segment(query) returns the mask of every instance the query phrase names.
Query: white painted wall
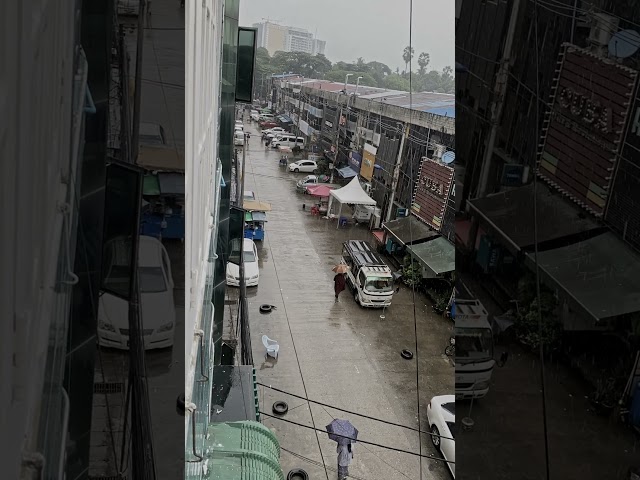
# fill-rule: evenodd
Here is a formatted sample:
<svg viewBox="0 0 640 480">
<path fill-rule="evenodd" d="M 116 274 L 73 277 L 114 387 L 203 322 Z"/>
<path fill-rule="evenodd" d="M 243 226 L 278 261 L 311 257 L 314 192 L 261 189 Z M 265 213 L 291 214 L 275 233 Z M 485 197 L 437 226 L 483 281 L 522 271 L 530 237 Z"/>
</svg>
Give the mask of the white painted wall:
<svg viewBox="0 0 640 480">
<path fill-rule="evenodd" d="M 185 400 L 191 402 L 199 343 L 199 338 L 193 334 L 197 330 L 204 330 L 202 323 L 204 294 L 211 235 L 218 206 L 216 201 L 219 184 L 215 181 L 216 173 L 219 131 L 220 77 L 221 67 L 223 2 L 212 0 L 185 3 L 185 43 L 186 47 L 185 70 L 185 153 L 186 209 L 185 264 Z M 191 442 L 187 437 L 191 418 L 188 413 L 185 417 L 185 446 Z"/>
</svg>

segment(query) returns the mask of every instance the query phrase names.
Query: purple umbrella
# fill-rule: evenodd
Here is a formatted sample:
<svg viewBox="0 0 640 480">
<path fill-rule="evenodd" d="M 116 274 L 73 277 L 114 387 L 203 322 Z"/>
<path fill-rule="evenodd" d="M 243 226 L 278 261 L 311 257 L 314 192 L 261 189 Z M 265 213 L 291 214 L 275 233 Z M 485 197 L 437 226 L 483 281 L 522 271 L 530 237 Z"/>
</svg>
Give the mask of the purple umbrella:
<svg viewBox="0 0 640 480">
<path fill-rule="evenodd" d="M 358 431 L 348 420 L 338 419 L 334 419 L 330 424 L 325 427 L 329 435 L 329 439 L 336 441 L 340 445 L 346 445 L 350 443 L 355 443 L 358 435 Z"/>
</svg>

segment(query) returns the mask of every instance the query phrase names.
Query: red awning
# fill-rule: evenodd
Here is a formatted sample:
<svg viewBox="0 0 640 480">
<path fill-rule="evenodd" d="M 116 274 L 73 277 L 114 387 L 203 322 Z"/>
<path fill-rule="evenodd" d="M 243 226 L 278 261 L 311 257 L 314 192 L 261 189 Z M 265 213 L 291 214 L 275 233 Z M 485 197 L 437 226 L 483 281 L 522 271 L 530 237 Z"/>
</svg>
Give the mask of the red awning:
<svg viewBox="0 0 640 480">
<path fill-rule="evenodd" d="M 317 197 L 321 197 L 321 198 L 330 196 L 330 193 L 333 188 L 325 185 L 314 185 L 316 186 L 311 186 L 307 187 L 307 193 L 310 195 Z"/>
<path fill-rule="evenodd" d="M 372 234 L 379 243 L 382 244 L 384 243 L 384 238 L 385 234 L 384 230 L 375 230 L 371 232 L 373 233 Z"/>
</svg>

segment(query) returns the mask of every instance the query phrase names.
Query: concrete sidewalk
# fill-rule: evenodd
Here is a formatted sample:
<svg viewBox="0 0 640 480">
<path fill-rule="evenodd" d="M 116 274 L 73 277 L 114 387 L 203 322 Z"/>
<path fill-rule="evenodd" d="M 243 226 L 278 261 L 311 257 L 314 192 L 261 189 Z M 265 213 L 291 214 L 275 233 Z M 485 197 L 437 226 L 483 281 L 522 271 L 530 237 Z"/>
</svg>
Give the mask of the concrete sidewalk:
<svg viewBox="0 0 640 480">
<path fill-rule="evenodd" d="M 332 266 L 339 262 L 342 242 L 349 239 L 373 240 L 365 227 L 336 228 L 335 222 L 312 216 L 300 206 L 310 198 L 295 193 L 295 182 L 305 174 L 290 174 L 278 165 L 279 155 L 260 144 L 258 132 L 250 125 L 251 136 L 248 149 L 245 190 L 254 191 L 258 200 L 270 202 L 274 210 L 268 214 L 265 241 L 258 243 L 260 262 L 260 286 L 248 290 L 253 351 L 258 381 L 306 398 L 414 428 L 418 427 L 418 398 L 416 388 L 416 365 L 419 365 L 420 401 L 422 429 L 426 429 L 426 406 L 432 396 L 453 393 L 453 369 L 443 352 L 453 326 L 441 317 L 434 315 L 425 297 L 417 293 L 415 311 L 418 334 L 418 351 L 413 360 L 405 360 L 399 355 L 402 349 L 415 350 L 414 313 L 411 291 L 402 287 L 387 311 L 363 309 L 356 305 L 348 290 L 342 293 L 338 303 L 334 302 Z M 290 407 L 285 419 L 322 429 L 335 417 L 348 419 L 360 430 L 360 439 L 418 453 L 419 440 L 416 432 L 347 414 L 275 392 L 266 387 L 259 390 L 261 409 L 269 414 L 275 400 L 286 400 Z M 310 459 L 306 462 L 283 450 L 281 461 L 285 475 L 293 467 L 303 467 L 313 478 L 326 478 L 322 461 L 335 470 L 337 461 L 336 444 L 323 433 L 264 417 L 263 422 L 275 431 L 283 448 Z M 419 457 L 358 443 L 350 472 L 365 479 L 419 478 Z M 423 459 L 423 479 L 441 479 L 451 477 L 442 462 Z M 278 362 L 265 359 L 261 338 L 265 334 L 281 343 Z M 277 309 L 269 315 L 260 314 L 257 307 L 264 303 L 275 305 Z M 438 455 L 426 437 L 422 446 L 424 455 Z M 329 471 L 328 479 L 337 478 L 336 472 Z"/>
</svg>

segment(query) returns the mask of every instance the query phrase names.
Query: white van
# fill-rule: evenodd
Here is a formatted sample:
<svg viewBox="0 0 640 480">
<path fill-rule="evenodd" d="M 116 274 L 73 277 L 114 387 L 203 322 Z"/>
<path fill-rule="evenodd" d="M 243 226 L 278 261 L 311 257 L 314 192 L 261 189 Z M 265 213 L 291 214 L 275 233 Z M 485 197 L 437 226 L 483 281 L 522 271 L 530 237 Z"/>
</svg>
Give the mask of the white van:
<svg viewBox="0 0 640 480">
<path fill-rule="evenodd" d="M 292 148 L 296 146 L 303 148 L 304 146 L 304 137 L 297 137 L 291 134 L 284 134 L 275 137 L 271 143 L 271 148 L 276 148 L 280 146 L 284 146 Z"/>
<path fill-rule="evenodd" d="M 245 140 L 244 136 L 244 132 L 240 130 L 236 130 L 234 134 L 234 146 L 244 146 L 244 142 Z"/>
</svg>

